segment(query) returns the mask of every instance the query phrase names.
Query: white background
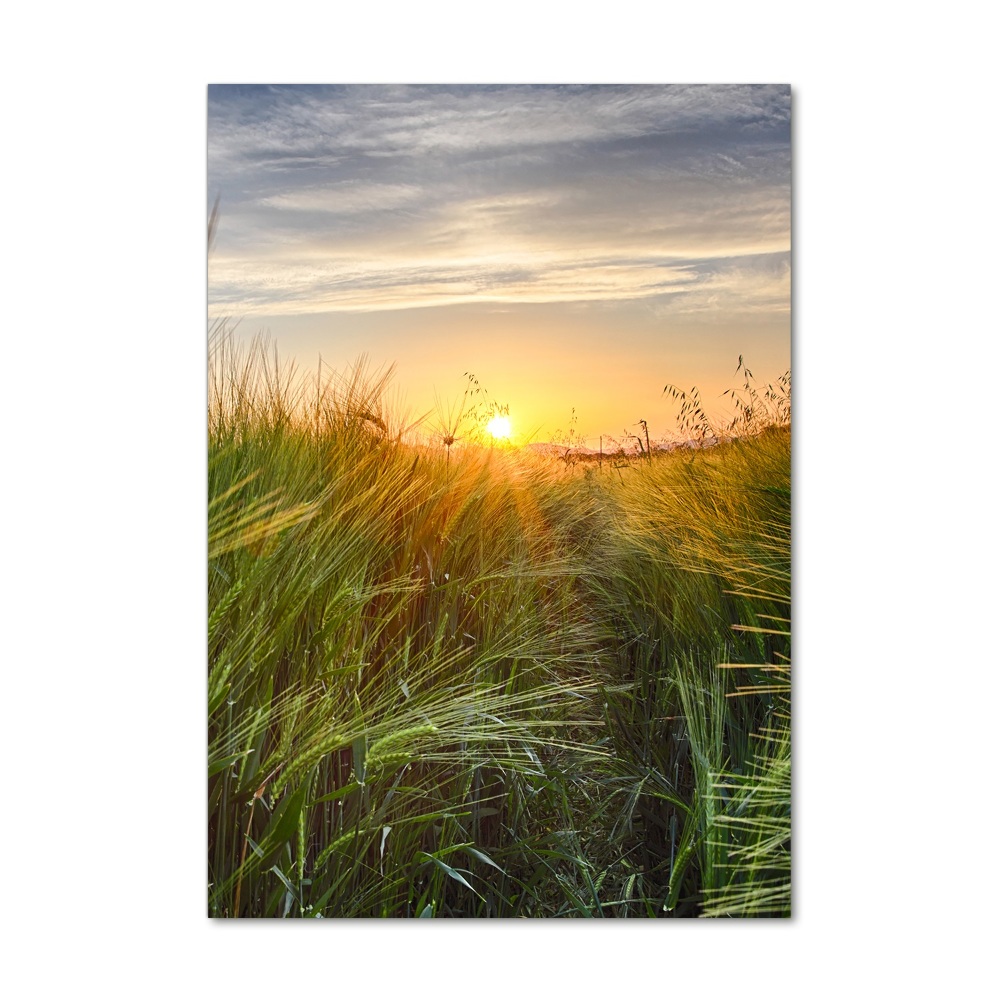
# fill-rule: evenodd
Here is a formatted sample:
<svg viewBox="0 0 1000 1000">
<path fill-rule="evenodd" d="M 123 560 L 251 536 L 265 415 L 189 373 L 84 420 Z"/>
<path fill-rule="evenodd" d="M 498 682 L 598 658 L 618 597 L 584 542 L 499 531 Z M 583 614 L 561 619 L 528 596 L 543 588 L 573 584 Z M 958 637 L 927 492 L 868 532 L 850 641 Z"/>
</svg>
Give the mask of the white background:
<svg viewBox="0 0 1000 1000">
<path fill-rule="evenodd" d="M 3 499 L 3 839 L 6 976 L 15 996 L 214 996 L 303 995 L 534 997 L 611 994 L 782 996 L 981 996 L 988 988 L 989 918 L 996 909 L 996 533 L 994 515 L 997 224 L 990 39 L 984 5 L 955 1 L 942 13 L 911 4 L 669 3 L 375 3 L 353 12 L 341 3 L 215 3 L 191 14 L 119 3 L 21 5 L 5 15 L 3 185 L 4 363 L 0 394 L 8 456 Z M 205 916 L 204 696 L 205 576 L 204 274 L 206 85 L 215 82 L 791 82 L 795 160 L 794 296 L 795 472 L 795 919 L 784 922 L 398 922 L 210 922 Z"/>
</svg>

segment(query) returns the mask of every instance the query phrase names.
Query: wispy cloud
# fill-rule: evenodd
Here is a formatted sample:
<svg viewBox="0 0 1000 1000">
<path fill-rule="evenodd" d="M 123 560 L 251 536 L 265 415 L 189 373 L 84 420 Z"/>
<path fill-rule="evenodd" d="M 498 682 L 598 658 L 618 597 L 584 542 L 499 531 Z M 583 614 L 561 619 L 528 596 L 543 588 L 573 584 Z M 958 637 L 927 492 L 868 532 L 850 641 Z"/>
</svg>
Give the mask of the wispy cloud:
<svg viewBox="0 0 1000 1000">
<path fill-rule="evenodd" d="M 280 211 L 339 214 L 350 214 L 393 210 L 418 200 L 423 192 L 416 185 L 342 181 L 336 184 L 295 189 L 287 189 L 260 199 L 258 204 L 265 208 L 274 208 Z"/>
<path fill-rule="evenodd" d="M 284 313 L 393 309 L 464 302 L 561 302 L 676 296 L 694 311 L 745 301 L 748 309 L 787 304 L 786 286 L 760 261 L 787 258 L 790 239 L 790 95 L 786 87 L 360 87 L 211 88 L 209 104 L 209 186 L 222 194 L 223 218 L 209 270 L 213 312 Z"/>
</svg>

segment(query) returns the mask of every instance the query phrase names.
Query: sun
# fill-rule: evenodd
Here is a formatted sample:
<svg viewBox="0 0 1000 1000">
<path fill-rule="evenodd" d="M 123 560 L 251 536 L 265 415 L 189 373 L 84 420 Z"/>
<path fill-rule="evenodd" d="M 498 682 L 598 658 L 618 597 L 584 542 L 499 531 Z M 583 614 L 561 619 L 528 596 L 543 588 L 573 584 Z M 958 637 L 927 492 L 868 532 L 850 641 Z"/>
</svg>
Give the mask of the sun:
<svg viewBox="0 0 1000 1000">
<path fill-rule="evenodd" d="M 487 429 L 495 439 L 509 439 L 511 434 L 511 425 L 509 417 L 497 415 L 491 418 L 487 425 Z"/>
</svg>

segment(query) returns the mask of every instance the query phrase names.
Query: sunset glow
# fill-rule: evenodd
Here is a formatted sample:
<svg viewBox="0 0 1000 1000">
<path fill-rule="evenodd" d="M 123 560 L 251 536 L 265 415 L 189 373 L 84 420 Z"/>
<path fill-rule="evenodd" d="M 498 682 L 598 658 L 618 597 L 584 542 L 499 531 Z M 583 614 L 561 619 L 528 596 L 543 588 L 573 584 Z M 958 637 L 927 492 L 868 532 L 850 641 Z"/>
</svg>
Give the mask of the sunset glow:
<svg viewBox="0 0 1000 1000">
<path fill-rule="evenodd" d="M 561 441 L 573 417 L 575 436 L 595 450 L 609 439 L 632 440 L 643 420 L 653 441 L 674 431 L 678 414 L 663 396 L 663 385 L 699 386 L 707 406 L 722 413 L 740 355 L 766 384 L 790 368 L 791 206 L 791 93 L 786 85 L 604 86 L 258 86 L 212 85 L 208 101 L 208 207 L 219 197 L 219 220 L 208 265 L 210 321 L 229 319 L 241 339 L 265 333 L 279 354 L 302 371 L 351 371 L 363 356 L 374 369 L 393 367 L 392 385 L 401 416 L 434 418 L 437 400 L 459 409 L 472 371 L 492 404 L 514 411 L 526 442 Z"/>
</svg>

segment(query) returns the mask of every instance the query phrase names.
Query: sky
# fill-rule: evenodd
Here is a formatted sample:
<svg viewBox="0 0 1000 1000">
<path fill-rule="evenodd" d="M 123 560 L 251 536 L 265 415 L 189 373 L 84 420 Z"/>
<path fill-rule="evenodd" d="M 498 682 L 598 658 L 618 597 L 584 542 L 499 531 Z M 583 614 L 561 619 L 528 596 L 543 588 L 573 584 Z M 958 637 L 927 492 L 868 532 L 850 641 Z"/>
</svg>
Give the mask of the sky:
<svg viewBox="0 0 1000 1000">
<path fill-rule="evenodd" d="M 393 365 L 393 406 L 431 431 L 456 408 L 472 372 L 493 401 L 508 407 L 516 441 L 562 440 L 572 428 L 588 445 L 634 433 L 645 419 L 652 439 L 675 437 L 677 406 L 662 393 L 666 383 L 699 388 L 710 410 L 727 413 L 723 390 L 738 384 L 737 358 L 742 355 L 759 381 L 771 381 L 791 367 L 791 93 L 787 85 L 597 86 L 216 86 L 208 90 L 208 201 L 219 199 L 220 217 L 208 269 L 210 319 L 228 317 L 240 338 L 266 332 L 282 357 L 313 373 L 319 360 L 342 372 L 366 358 L 372 370 Z"/>
</svg>

